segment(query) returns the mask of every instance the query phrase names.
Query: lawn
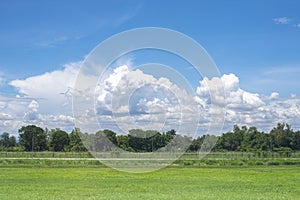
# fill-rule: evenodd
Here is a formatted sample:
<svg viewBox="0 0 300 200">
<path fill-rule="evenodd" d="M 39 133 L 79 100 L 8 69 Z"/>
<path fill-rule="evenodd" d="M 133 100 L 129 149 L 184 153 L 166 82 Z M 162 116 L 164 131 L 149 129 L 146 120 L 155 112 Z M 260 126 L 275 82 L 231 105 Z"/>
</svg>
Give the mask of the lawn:
<svg viewBox="0 0 300 200">
<path fill-rule="evenodd" d="M 133 174 L 121 172 L 102 166 L 93 165 L 84 167 L 72 166 L 47 166 L 41 167 L 31 166 L 4 166 L 0 167 L 0 199 L 94 199 L 144 199 L 169 199 L 181 199 L 232 200 L 236 199 L 253 200 L 300 199 L 300 166 L 172 166 L 154 172 L 141 174 Z"/>
</svg>

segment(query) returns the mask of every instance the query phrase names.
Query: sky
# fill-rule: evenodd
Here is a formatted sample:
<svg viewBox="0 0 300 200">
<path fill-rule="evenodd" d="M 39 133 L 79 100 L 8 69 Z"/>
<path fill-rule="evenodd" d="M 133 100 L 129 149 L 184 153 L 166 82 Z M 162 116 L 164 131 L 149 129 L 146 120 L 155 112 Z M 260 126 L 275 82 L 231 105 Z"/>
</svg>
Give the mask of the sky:
<svg viewBox="0 0 300 200">
<path fill-rule="evenodd" d="M 234 124 L 254 126 L 267 132 L 279 122 L 290 123 L 294 129 L 300 129 L 300 86 L 298 79 L 300 72 L 300 17 L 299 10 L 300 2 L 296 0 L 282 1 L 242 1 L 238 0 L 220 1 L 213 0 L 187 1 L 92 1 L 58 1 L 30 0 L 26 1 L 2 0 L 0 6 L 0 133 L 6 131 L 17 136 L 19 127 L 29 124 L 36 124 L 42 127 L 54 128 L 59 127 L 68 131 L 75 127 L 72 109 L 72 100 L 76 78 L 84 60 L 97 45 L 113 35 L 130 29 L 146 27 L 160 27 L 175 30 L 190 37 L 203 46 L 214 61 L 220 72 L 219 80 L 223 82 L 226 97 L 225 104 L 216 105 L 225 108 L 225 118 L 224 131 L 231 129 Z M 136 66 L 149 62 L 163 63 L 178 71 L 187 63 L 164 53 L 144 51 L 125 56 L 116 61 L 103 79 L 103 88 L 98 88 L 96 110 L 100 121 L 112 120 L 112 94 L 121 95 L 115 91 L 133 91 L 121 84 L 126 80 L 133 85 L 142 80 L 149 80 L 148 85 L 133 95 L 126 112 L 133 115 L 126 119 L 122 114 L 113 116 L 120 121 L 119 129 L 124 130 L 135 127 L 122 127 L 129 120 L 134 120 L 133 126 L 144 128 L 154 128 L 161 130 L 162 126 L 166 129 L 176 125 L 182 111 L 173 93 L 160 88 L 159 92 L 151 83 L 156 82 L 165 84 L 184 96 L 184 91 L 180 91 L 180 85 L 170 84 L 162 77 L 151 76 Z M 206 114 L 213 114 L 210 105 L 215 92 L 207 90 L 208 85 L 217 81 L 196 77 L 194 73 L 184 74 L 194 91 L 194 95 L 181 101 L 191 102 L 186 109 L 191 105 L 204 109 L 200 115 L 204 119 L 198 122 L 197 127 L 208 127 L 210 119 Z M 116 106 L 125 106 L 119 102 Z M 192 119 L 196 116 L 185 116 Z"/>
</svg>

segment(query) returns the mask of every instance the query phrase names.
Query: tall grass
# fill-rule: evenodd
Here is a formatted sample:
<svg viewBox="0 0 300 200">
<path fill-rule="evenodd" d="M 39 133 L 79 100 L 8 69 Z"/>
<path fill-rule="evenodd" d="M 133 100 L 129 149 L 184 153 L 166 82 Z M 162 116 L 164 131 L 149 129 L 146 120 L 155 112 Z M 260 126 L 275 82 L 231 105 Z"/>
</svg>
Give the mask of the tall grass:
<svg viewBox="0 0 300 200">
<path fill-rule="evenodd" d="M 211 152 L 205 156 L 205 158 L 214 159 L 266 159 L 299 158 L 300 160 L 300 152 Z M 45 151 L 43 152 L 0 152 L 0 158 L 93 158 L 92 154 L 88 152 L 55 152 Z M 195 152 L 190 153 L 186 153 L 181 156 L 181 159 L 188 160 L 195 160 L 199 159 L 199 153 Z M 97 153 L 103 157 L 112 157 L 112 153 Z M 144 153 L 140 156 L 151 156 L 151 153 Z M 126 153 L 121 155 L 126 158 Z M 163 152 L 160 157 L 164 157 Z M 175 157 L 179 156 L 174 154 L 174 158 Z M 129 157 L 129 153 L 128 155 L 127 157 Z"/>
</svg>

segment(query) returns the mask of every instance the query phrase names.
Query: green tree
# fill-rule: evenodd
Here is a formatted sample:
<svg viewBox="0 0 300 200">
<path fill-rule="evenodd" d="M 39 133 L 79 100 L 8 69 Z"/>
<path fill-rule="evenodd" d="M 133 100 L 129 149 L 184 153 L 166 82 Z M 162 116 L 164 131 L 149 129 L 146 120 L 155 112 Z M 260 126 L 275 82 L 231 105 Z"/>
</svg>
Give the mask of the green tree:
<svg viewBox="0 0 300 200">
<path fill-rule="evenodd" d="M 271 130 L 270 135 L 272 143 L 272 145 L 274 148 L 278 148 L 285 147 L 292 148 L 293 140 L 293 132 L 290 125 L 285 123 L 278 123 L 276 127 Z"/>
<path fill-rule="evenodd" d="M 269 135 L 262 132 L 258 131 L 256 127 L 251 127 L 248 129 L 247 127 L 242 143 L 242 149 L 245 150 L 249 151 L 254 150 L 262 150 L 264 151 L 269 149 Z"/>
<path fill-rule="evenodd" d="M 128 147 L 131 147 L 129 146 L 128 137 L 127 135 L 118 135 L 117 138 L 117 143 L 118 147 L 122 148 L 124 150 L 129 151 L 133 151 L 133 149 Z"/>
<path fill-rule="evenodd" d="M 300 150 L 300 131 L 296 131 L 298 132 L 294 132 L 292 140 L 292 149 L 295 150 Z"/>
<path fill-rule="evenodd" d="M 68 134 L 66 132 L 59 129 L 54 129 L 50 131 L 50 147 L 55 151 L 64 151 L 67 146 L 69 145 L 70 141 Z"/>
<path fill-rule="evenodd" d="M 162 134 L 157 131 L 153 130 L 146 130 L 146 131 L 139 129 L 134 129 L 130 130 L 128 135 L 127 140 L 129 147 L 135 151 L 140 152 L 151 152 L 159 149 L 166 146 L 166 145 L 170 143 L 172 139 L 176 136 L 176 134 L 175 130 L 171 130 L 167 132 Z"/>
<path fill-rule="evenodd" d="M 19 130 L 20 145 L 24 147 L 25 149 L 25 151 L 42 151 L 47 150 L 47 146 L 46 135 L 45 131 L 41 128 L 34 125 L 27 125 L 29 126 L 24 126 L 20 129 Z"/>
<path fill-rule="evenodd" d="M 228 132 L 222 135 L 218 142 L 217 143 L 217 149 L 222 149 L 230 151 L 237 151 L 241 149 L 241 147 L 244 135 L 245 134 L 247 130 L 245 126 L 244 126 L 241 128 L 235 124 L 234 129 L 232 132 Z"/>
<path fill-rule="evenodd" d="M 196 151 L 200 150 L 202 144 L 204 140 L 205 136 L 204 135 L 200 137 L 199 137 L 196 139 L 194 139 L 189 147 L 189 149 L 187 150 L 192 151 Z"/>
<path fill-rule="evenodd" d="M 169 143 L 173 138 L 174 140 L 174 138 L 176 135 L 176 131 L 173 129 L 169 130 L 171 131 L 167 131 L 165 136 L 166 136 L 167 143 Z"/>
<path fill-rule="evenodd" d="M 16 137 L 14 136 L 10 136 L 9 139 L 9 147 L 16 147 L 17 145 Z"/>
<path fill-rule="evenodd" d="M 110 130 L 107 130 L 107 129 L 103 131 L 103 134 L 115 145 L 117 145 L 117 142 L 116 133 Z"/>
<path fill-rule="evenodd" d="M 73 129 L 69 136 L 70 140 L 70 150 L 73 151 L 78 151 L 76 152 L 83 151 L 87 151 L 87 150 L 82 142 L 81 137 L 84 137 L 83 133 L 81 132 L 79 128 L 75 128 L 74 131 Z"/>
<path fill-rule="evenodd" d="M 104 135 L 103 131 L 97 131 L 93 138 L 93 140 L 91 141 L 93 145 L 93 150 L 97 152 L 100 152 L 112 150 L 109 147 L 109 141 L 107 137 L 105 137 L 105 133 Z"/>
<path fill-rule="evenodd" d="M 0 136 L 0 145 L 4 148 L 8 148 L 10 146 L 9 141 L 9 133 L 5 132 Z"/>
<path fill-rule="evenodd" d="M 150 152 L 153 150 L 157 149 L 157 144 L 159 140 L 154 141 L 156 137 L 154 136 L 158 135 L 157 138 L 159 138 L 160 133 L 156 131 L 150 130 L 145 131 L 140 129 L 133 129 L 129 131 L 128 138 L 128 142 L 131 148 L 138 152 Z"/>
</svg>

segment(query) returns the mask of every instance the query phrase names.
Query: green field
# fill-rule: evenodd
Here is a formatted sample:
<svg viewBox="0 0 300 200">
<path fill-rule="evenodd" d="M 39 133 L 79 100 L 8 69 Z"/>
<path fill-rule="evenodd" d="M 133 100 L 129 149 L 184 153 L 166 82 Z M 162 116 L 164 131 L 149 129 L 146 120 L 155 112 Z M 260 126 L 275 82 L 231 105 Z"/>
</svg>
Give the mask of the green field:
<svg viewBox="0 0 300 200">
<path fill-rule="evenodd" d="M 192 199 L 231 200 L 235 199 L 252 200 L 300 199 L 300 165 L 289 166 L 285 165 L 275 166 L 171 166 L 154 172 L 141 174 L 133 174 L 121 172 L 96 164 L 89 165 L 71 164 L 66 163 L 55 166 L 48 166 L 44 163 L 37 166 L 27 164 L 23 165 L 5 164 L 0 164 L 0 199 L 107 199 L 179 199 Z"/>
</svg>

